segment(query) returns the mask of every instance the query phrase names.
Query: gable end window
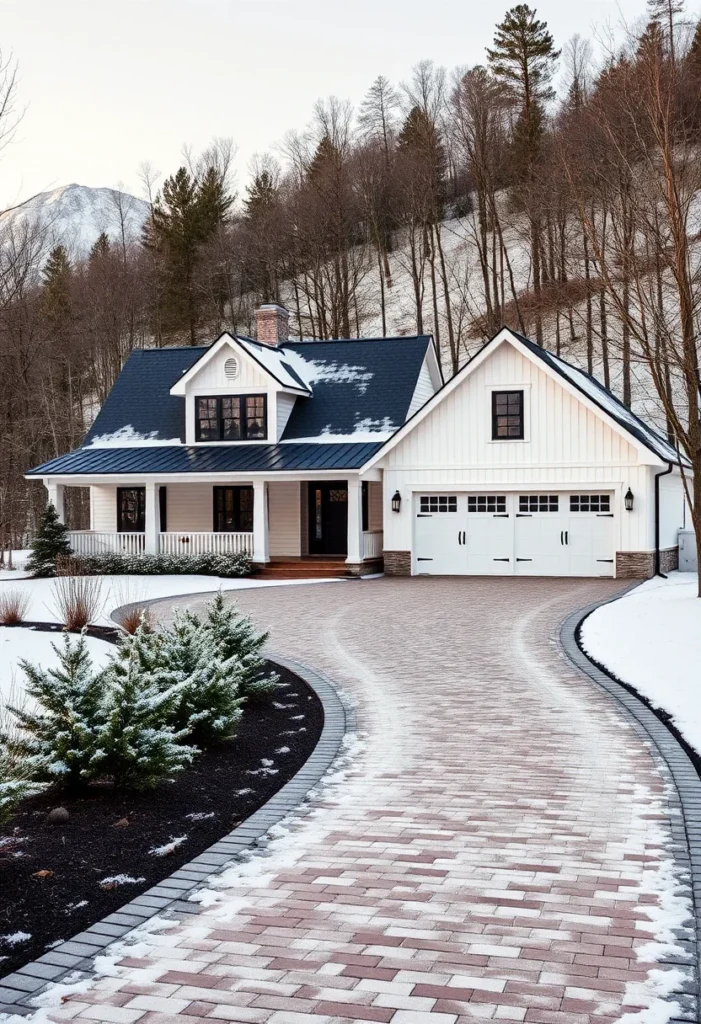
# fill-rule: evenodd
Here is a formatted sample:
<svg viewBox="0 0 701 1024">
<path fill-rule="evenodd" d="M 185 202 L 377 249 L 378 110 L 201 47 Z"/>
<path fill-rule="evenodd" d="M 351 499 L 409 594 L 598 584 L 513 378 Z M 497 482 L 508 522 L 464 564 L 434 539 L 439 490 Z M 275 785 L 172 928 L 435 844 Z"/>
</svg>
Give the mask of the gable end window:
<svg viewBox="0 0 701 1024">
<path fill-rule="evenodd" d="M 492 391 L 492 440 L 524 440 L 524 394 L 522 390 L 517 391 Z"/>
<path fill-rule="evenodd" d="M 236 396 L 196 397 L 196 441 L 220 441 L 265 440 L 267 436 L 267 395 L 237 395 Z"/>
</svg>

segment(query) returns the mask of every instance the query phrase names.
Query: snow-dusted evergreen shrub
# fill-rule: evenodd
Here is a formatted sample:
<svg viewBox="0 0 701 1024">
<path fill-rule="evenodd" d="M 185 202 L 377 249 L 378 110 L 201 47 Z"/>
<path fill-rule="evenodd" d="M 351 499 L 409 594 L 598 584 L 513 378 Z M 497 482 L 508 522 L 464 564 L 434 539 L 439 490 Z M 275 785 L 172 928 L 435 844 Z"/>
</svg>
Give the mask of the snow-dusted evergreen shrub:
<svg viewBox="0 0 701 1024">
<path fill-rule="evenodd" d="M 98 575 L 208 575 L 226 578 L 235 578 L 248 576 L 253 572 L 251 559 L 246 554 L 221 554 L 207 553 L 199 555 L 128 555 L 116 553 L 106 553 L 79 559 L 84 571 Z"/>
<path fill-rule="evenodd" d="M 243 666 L 237 655 L 229 656 L 219 650 L 212 637 L 199 618 L 190 612 L 176 614 L 173 624 L 162 632 L 160 653 L 162 666 L 178 685 L 178 699 L 174 708 L 173 723 L 176 729 L 189 731 L 196 740 L 206 744 L 234 737 L 242 712 L 243 696 L 241 692 L 243 677 Z"/>
<path fill-rule="evenodd" d="M 57 558 L 71 555 L 71 550 L 65 525 L 59 521 L 57 511 L 52 503 L 48 502 L 42 517 L 37 534 L 31 545 L 31 553 L 25 566 L 26 570 L 36 577 L 52 577 L 56 575 Z"/>
<path fill-rule="evenodd" d="M 24 660 L 19 663 L 27 678 L 26 691 L 38 704 L 38 709 L 9 707 L 19 726 L 6 741 L 12 753 L 22 757 L 27 771 L 33 778 L 59 782 L 70 788 L 80 787 L 100 773 L 102 758 L 97 741 L 102 722 L 102 704 L 105 685 L 101 673 L 95 673 L 83 636 L 73 643 L 66 633 L 61 646 L 53 645 L 60 662 L 56 668 L 45 670 Z"/>
<path fill-rule="evenodd" d="M 206 615 L 200 627 L 210 635 L 212 641 L 221 658 L 226 659 L 236 657 L 241 662 L 241 675 L 240 690 L 242 695 L 249 699 L 261 699 L 270 695 L 275 689 L 280 677 L 270 670 L 261 655 L 261 651 L 269 637 L 269 631 L 261 632 L 256 630 L 250 617 L 244 615 L 232 604 L 226 602 L 220 590 L 215 597 L 206 607 Z"/>
<path fill-rule="evenodd" d="M 46 789 L 45 785 L 31 780 L 28 775 L 27 767 L 23 763 L 21 759 L 11 754 L 4 746 L 0 746 L 0 823 L 7 819 L 21 800 L 39 793 Z"/>
<path fill-rule="evenodd" d="M 104 772 L 109 775 L 117 788 L 125 790 L 140 790 L 153 787 L 161 780 L 185 768 L 198 752 L 196 747 L 182 744 L 188 730 L 175 730 L 170 722 L 179 697 L 178 686 L 169 686 L 166 672 L 159 668 L 155 671 L 147 670 L 154 650 L 136 639 L 138 633 L 128 639 L 138 642 L 126 646 L 105 672 L 106 698 L 103 710 L 103 722 L 99 731 L 98 740 Z"/>
</svg>

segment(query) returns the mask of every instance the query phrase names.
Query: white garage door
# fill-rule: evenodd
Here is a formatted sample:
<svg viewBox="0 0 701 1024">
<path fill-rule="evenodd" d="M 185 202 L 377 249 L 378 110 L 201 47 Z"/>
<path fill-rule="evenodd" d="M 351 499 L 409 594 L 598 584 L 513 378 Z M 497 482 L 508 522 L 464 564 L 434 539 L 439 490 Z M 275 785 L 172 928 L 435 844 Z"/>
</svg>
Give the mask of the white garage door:
<svg viewBox="0 0 701 1024">
<path fill-rule="evenodd" d="M 613 500 L 611 494 L 457 494 L 419 494 L 416 499 L 414 545 L 414 572 L 422 574 L 457 575 L 613 576 Z"/>
</svg>

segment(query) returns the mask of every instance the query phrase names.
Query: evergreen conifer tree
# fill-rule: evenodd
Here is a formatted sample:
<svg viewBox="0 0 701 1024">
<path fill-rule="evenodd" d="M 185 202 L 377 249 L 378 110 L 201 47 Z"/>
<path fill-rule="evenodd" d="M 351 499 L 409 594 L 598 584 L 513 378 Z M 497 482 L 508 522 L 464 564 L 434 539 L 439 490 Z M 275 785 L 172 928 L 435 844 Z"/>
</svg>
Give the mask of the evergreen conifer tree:
<svg viewBox="0 0 701 1024">
<path fill-rule="evenodd" d="M 0 825 L 6 820 L 20 801 L 28 797 L 36 795 L 45 789 L 46 785 L 32 780 L 29 776 L 29 769 L 17 757 L 13 757 L 5 747 L 0 747 Z"/>
<path fill-rule="evenodd" d="M 62 646 L 52 645 L 58 657 L 59 666 L 45 670 L 24 660 L 19 663 L 27 678 L 27 692 L 36 702 L 39 708 L 9 708 L 22 728 L 5 741 L 12 752 L 22 756 L 31 775 L 60 783 L 69 788 L 77 789 L 99 774 L 103 755 L 97 742 L 102 720 L 102 704 L 105 685 L 102 673 L 95 673 L 83 636 L 74 645 L 65 633 Z"/>
<path fill-rule="evenodd" d="M 56 575 L 56 564 L 58 556 L 69 556 L 71 552 L 66 526 L 59 521 L 57 511 L 52 503 L 48 502 L 42 517 L 37 534 L 31 544 L 31 553 L 26 564 L 26 569 L 36 577 L 52 577 Z"/>
<path fill-rule="evenodd" d="M 243 696 L 241 689 L 243 678 L 243 665 L 238 657 L 218 649 L 211 634 L 196 615 L 186 612 L 176 616 L 171 626 L 164 631 L 161 652 L 163 666 L 177 685 L 177 699 L 172 720 L 175 728 L 192 733 L 195 740 L 206 744 L 233 737 L 242 712 Z"/>
<path fill-rule="evenodd" d="M 269 632 L 257 632 L 251 619 L 239 612 L 235 605 L 226 603 L 221 590 L 207 606 L 206 615 L 201 628 L 208 634 L 215 649 L 225 661 L 235 658 L 240 661 L 240 671 L 239 684 L 241 696 L 251 699 L 265 697 L 275 690 L 279 677 L 274 672 L 270 672 L 261 654 L 262 649 L 269 638 Z"/>
<path fill-rule="evenodd" d="M 105 674 L 107 686 L 102 725 L 99 731 L 98 740 L 104 772 L 110 775 L 116 788 L 123 790 L 141 790 L 153 787 L 161 780 L 181 770 L 190 763 L 197 752 L 197 747 L 182 744 L 188 730 L 177 731 L 168 723 L 177 701 L 177 687 L 163 689 L 162 680 L 144 669 L 138 649 L 134 648 L 125 657 L 115 659 Z"/>
</svg>

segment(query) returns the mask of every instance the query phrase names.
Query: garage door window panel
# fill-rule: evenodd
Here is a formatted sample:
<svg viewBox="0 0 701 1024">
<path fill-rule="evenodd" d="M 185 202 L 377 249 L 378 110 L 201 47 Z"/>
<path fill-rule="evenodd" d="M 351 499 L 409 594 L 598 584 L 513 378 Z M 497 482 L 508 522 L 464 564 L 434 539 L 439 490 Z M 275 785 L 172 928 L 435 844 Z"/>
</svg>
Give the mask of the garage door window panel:
<svg viewBox="0 0 701 1024">
<path fill-rule="evenodd" d="M 606 494 L 579 494 L 577 495 L 570 495 L 570 512 L 577 513 L 587 513 L 608 514 L 611 510 L 610 495 Z"/>
<path fill-rule="evenodd" d="M 457 512 L 457 496 L 434 495 L 420 496 L 420 513 L 453 513 Z"/>
<path fill-rule="evenodd" d="M 559 513 L 559 495 L 519 495 L 519 513 L 533 514 L 534 513 Z"/>
<path fill-rule="evenodd" d="M 506 495 L 478 495 L 476 496 L 468 496 L 468 513 L 483 513 L 502 514 L 506 513 Z"/>
<path fill-rule="evenodd" d="M 492 391 L 492 440 L 524 440 L 524 394 L 522 390 L 516 391 Z"/>
</svg>

